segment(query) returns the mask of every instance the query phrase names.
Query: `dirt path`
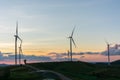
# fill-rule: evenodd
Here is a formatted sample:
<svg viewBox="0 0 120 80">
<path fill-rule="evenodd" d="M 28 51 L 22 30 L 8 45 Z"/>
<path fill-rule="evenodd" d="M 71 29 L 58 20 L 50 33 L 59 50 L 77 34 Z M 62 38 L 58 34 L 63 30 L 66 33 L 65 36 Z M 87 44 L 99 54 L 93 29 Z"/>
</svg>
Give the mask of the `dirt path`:
<svg viewBox="0 0 120 80">
<path fill-rule="evenodd" d="M 26 67 L 30 68 L 35 72 L 39 72 L 48 73 L 52 73 L 56 75 L 62 80 L 73 80 L 65 76 L 64 75 L 54 71 L 48 70 L 41 70 L 35 67 L 28 65 L 23 65 Z"/>
</svg>

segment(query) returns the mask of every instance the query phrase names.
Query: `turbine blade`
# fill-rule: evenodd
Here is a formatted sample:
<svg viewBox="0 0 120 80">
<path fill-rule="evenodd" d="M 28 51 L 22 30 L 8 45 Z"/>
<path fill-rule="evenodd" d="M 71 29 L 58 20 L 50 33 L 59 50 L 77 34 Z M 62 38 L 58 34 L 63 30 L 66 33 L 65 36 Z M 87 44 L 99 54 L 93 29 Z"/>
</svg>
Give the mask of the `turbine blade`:
<svg viewBox="0 0 120 80">
<path fill-rule="evenodd" d="M 74 45 L 76 48 L 76 46 L 75 42 L 73 38 L 71 38 Z"/>
<path fill-rule="evenodd" d="M 16 35 L 18 35 L 18 21 L 16 21 Z"/>
<path fill-rule="evenodd" d="M 107 45 L 109 44 L 107 40 L 105 38 L 104 40 Z"/>
<path fill-rule="evenodd" d="M 18 36 L 17 37 L 22 43 L 22 39 Z"/>
<path fill-rule="evenodd" d="M 75 27 L 74 27 L 72 31 L 71 36 L 72 37 L 74 33 Z"/>
<path fill-rule="evenodd" d="M 106 40 L 104 40 L 106 44 L 110 46 L 111 45 L 114 43 L 110 43 Z"/>
</svg>

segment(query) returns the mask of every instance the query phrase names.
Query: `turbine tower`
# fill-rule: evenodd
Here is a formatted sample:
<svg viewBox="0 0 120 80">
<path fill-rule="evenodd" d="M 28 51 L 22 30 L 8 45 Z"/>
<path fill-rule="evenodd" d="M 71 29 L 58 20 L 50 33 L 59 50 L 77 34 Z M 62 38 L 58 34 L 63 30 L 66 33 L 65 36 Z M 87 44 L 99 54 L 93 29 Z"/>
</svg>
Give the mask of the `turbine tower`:
<svg viewBox="0 0 120 80">
<path fill-rule="evenodd" d="M 75 40 L 74 42 L 73 36 L 75 28 L 76 27 L 74 27 L 72 32 L 70 36 L 68 37 L 70 40 L 70 52 L 71 62 L 72 60 L 72 42 L 76 48 Z"/>
<path fill-rule="evenodd" d="M 15 39 L 15 65 L 17 65 L 17 42 L 18 30 L 18 22 L 16 22 L 16 34 L 14 35 Z"/>
<path fill-rule="evenodd" d="M 108 55 L 108 66 L 112 65 L 110 63 L 110 47 L 111 43 L 110 45 L 107 41 L 105 41 L 107 45 L 107 49 Z"/>
<path fill-rule="evenodd" d="M 69 49 L 67 53 L 68 60 L 69 62 L 70 56 L 69 52 L 70 54 Z"/>
<path fill-rule="evenodd" d="M 18 35 L 18 20 L 16 23 L 16 34 L 14 35 L 15 39 L 15 65 L 17 65 L 17 54 L 18 56 L 17 51 L 17 49 L 18 45 L 17 47 L 18 38 L 21 42 L 20 46 L 21 45 L 22 47 L 22 41 L 20 37 Z"/>
</svg>

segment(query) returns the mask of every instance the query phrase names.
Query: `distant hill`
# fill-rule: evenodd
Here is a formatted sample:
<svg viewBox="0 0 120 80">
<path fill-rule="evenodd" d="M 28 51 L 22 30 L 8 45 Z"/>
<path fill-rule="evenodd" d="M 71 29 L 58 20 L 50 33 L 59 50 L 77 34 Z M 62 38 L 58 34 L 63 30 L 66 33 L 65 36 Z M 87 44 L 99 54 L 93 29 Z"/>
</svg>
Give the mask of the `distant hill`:
<svg viewBox="0 0 120 80">
<path fill-rule="evenodd" d="M 0 67 L 5 67 L 9 65 L 6 64 L 0 64 Z"/>
<path fill-rule="evenodd" d="M 113 64 L 120 65 L 120 60 L 115 60 L 117 61 L 114 61 L 110 64 Z"/>
</svg>

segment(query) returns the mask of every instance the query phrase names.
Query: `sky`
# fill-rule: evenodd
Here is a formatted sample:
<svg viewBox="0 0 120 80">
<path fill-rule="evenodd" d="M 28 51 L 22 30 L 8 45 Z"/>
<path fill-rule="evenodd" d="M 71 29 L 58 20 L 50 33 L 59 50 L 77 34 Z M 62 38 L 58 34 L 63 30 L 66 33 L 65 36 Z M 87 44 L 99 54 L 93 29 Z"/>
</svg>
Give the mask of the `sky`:
<svg viewBox="0 0 120 80">
<path fill-rule="evenodd" d="M 120 30 L 120 21 L 120 9 L 119 11 L 120 5 L 119 6 L 120 2 L 119 0 L 4 0 L 0 0 L 0 50 L 3 54 L 6 53 L 13 53 L 12 56 L 14 53 L 14 38 L 16 25 L 16 21 L 18 21 L 19 31 L 19 35 L 23 40 L 23 47 L 22 45 L 24 55 L 31 56 L 31 55 L 38 56 L 52 56 L 48 54 L 51 53 L 60 53 L 58 54 L 66 53 L 69 49 L 69 39 L 66 37 L 69 37 L 74 27 L 75 26 L 76 26 L 75 31 L 73 37 L 76 43 L 77 47 L 76 49 L 73 45 L 73 52 L 77 53 L 84 52 L 84 53 L 89 52 L 93 52 L 102 53 L 107 50 L 106 49 L 106 45 L 105 40 L 106 40 L 113 45 L 110 46 L 114 46 L 114 44 L 119 44 L 120 42 L 120 36 L 119 38 Z M 93 57 L 93 54 L 86 54 L 81 56 L 77 56 L 78 60 L 89 61 L 106 61 L 106 59 L 102 59 L 107 56 L 103 55 L 101 56 L 98 54 L 97 56 L 101 59 L 97 59 Z M 112 60 L 119 59 L 120 59 L 120 54 L 117 53 L 117 55 L 113 56 Z M 54 57 L 49 57 L 52 58 Z"/>
</svg>

